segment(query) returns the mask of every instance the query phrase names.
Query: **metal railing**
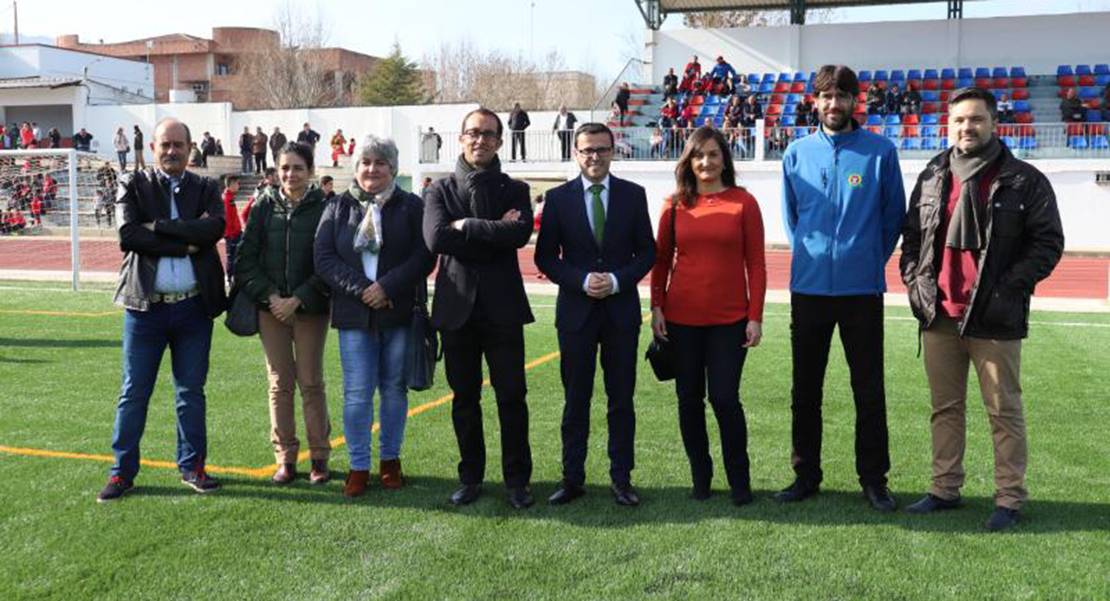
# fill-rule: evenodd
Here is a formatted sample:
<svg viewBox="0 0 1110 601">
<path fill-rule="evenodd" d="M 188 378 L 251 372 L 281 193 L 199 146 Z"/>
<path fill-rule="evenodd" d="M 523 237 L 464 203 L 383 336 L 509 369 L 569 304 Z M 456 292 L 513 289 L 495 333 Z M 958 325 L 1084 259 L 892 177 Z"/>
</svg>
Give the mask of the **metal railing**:
<svg viewBox="0 0 1110 601">
<path fill-rule="evenodd" d="M 622 83 L 627 82 L 638 82 L 644 78 L 644 64 L 642 60 L 635 58 L 631 58 L 605 91 L 591 107 L 590 114 L 591 121 L 603 121 L 608 114 Z"/>
</svg>

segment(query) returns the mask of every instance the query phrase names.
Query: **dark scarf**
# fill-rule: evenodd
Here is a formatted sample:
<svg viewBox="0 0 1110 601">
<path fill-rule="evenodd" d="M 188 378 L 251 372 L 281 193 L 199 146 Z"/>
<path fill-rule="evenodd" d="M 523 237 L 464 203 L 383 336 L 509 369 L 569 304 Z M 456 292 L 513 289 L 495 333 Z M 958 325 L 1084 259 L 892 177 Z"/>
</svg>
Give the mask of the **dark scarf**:
<svg viewBox="0 0 1110 601">
<path fill-rule="evenodd" d="M 493 206 L 496 201 L 500 200 L 503 178 L 499 158 L 495 155 L 490 164 L 484 167 L 477 167 L 470 165 L 460 154 L 455 171 L 455 179 L 469 204 L 471 216 L 482 219 L 497 219 L 501 216 L 496 213 L 497 207 Z"/>
<path fill-rule="evenodd" d="M 963 153 L 957 148 L 952 149 L 950 157 L 950 165 L 952 176 L 960 182 L 961 190 L 946 233 L 946 246 L 955 249 L 976 251 L 981 250 L 983 233 L 980 216 L 980 175 L 997 160 L 1002 151 L 1002 145 L 997 137 L 992 136 L 989 142 L 970 152 Z"/>
</svg>

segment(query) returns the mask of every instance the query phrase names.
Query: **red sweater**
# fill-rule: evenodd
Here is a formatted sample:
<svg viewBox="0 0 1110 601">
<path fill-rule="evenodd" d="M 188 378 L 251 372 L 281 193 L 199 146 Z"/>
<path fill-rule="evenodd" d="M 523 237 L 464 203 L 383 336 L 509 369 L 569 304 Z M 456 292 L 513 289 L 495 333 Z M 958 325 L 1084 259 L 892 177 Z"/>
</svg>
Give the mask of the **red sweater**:
<svg viewBox="0 0 1110 601">
<path fill-rule="evenodd" d="M 657 259 L 651 274 L 651 306 L 663 308 L 666 320 L 683 325 L 698 326 L 731 324 L 744 319 L 762 322 L 767 279 L 764 249 L 764 229 L 758 202 L 741 187 L 733 187 L 716 194 L 699 196 L 693 209 L 681 205 L 677 210 L 675 227 L 678 244 L 676 263 L 668 286 L 668 268 L 675 251 L 670 224 L 672 205 L 668 199 L 659 221 L 657 243 Z"/>
<path fill-rule="evenodd" d="M 950 174 L 949 179 L 951 188 L 944 210 L 944 215 L 937 233 L 937 243 L 941 248 L 941 260 L 937 275 L 937 298 L 940 309 L 946 315 L 954 319 L 960 319 L 969 307 L 971 296 L 971 290 L 977 278 L 978 270 L 978 252 L 954 249 L 946 245 L 948 227 L 960 196 L 962 187 L 957 177 Z M 980 218 L 985 219 L 990 188 L 998 172 L 998 163 L 988 167 L 979 180 Z"/>
<path fill-rule="evenodd" d="M 234 192 L 225 189 L 223 193 L 223 200 L 225 211 L 225 227 L 224 238 L 229 239 L 236 238 L 243 232 L 238 213 L 235 209 L 233 200 L 235 195 Z"/>
</svg>

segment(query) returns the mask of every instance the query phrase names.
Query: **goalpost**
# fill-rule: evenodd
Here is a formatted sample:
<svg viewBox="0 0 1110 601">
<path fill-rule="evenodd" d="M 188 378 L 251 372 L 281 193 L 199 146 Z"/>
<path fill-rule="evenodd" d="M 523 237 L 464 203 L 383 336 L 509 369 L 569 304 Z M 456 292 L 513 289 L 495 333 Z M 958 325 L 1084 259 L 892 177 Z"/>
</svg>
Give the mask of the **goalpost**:
<svg viewBox="0 0 1110 601">
<path fill-rule="evenodd" d="M 5 234 L 0 240 L 0 271 L 6 279 L 68 280 L 74 291 L 80 289 L 83 278 L 93 274 L 100 280 L 114 279 L 121 257 L 113 224 L 117 171 L 112 162 L 95 154 L 68 149 L 29 149 L 25 150 L 0 150 L 0 208 Z M 9 217 L 26 221 L 22 228 L 9 227 Z"/>
</svg>

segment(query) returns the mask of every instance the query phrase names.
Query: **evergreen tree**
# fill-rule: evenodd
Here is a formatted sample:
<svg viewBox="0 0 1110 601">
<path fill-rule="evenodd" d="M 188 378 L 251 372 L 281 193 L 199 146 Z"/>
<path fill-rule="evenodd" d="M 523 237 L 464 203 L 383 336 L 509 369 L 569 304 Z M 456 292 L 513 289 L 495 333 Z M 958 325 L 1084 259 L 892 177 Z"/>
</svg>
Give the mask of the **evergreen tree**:
<svg viewBox="0 0 1110 601">
<path fill-rule="evenodd" d="M 421 104 L 426 101 L 422 79 L 422 74 L 416 63 L 409 61 L 402 53 L 399 43 L 395 42 L 390 54 L 379 62 L 375 69 L 360 80 L 358 87 L 358 98 L 362 104 L 372 106 L 392 106 Z"/>
</svg>

